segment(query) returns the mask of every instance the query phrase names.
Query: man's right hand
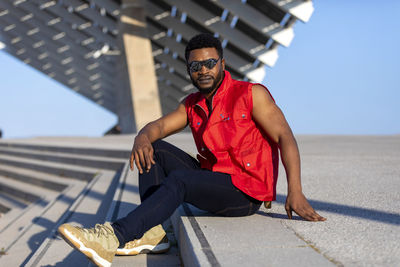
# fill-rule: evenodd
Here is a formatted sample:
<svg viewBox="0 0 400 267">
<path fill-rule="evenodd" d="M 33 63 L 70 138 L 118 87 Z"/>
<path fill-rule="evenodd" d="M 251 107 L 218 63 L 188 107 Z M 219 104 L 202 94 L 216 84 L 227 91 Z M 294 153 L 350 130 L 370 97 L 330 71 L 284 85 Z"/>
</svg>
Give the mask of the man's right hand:
<svg viewBox="0 0 400 267">
<path fill-rule="evenodd" d="M 141 175 L 142 173 L 143 175 L 143 171 L 149 172 L 150 169 L 152 164 L 156 164 L 153 158 L 154 152 L 154 150 L 151 143 L 147 137 L 147 136 L 143 134 L 139 134 L 135 139 L 132 150 L 130 158 L 130 167 L 132 171 L 134 168 L 134 161 Z"/>
<path fill-rule="evenodd" d="M 134 168 L 134 161 L 141 175 L 144 171 L 149 172 L 152 164 L 155 164 L 155 160 L 153 158 L 154 154 L 154 150 L 152 146 L 152 141 L 158 140 L 180 131 L 186 127 L 187 123 L 187 116 L 185 106 L 183 103 L 180 103 L 177 109 L 155 121 L 149 123 L 142 129 L 136 137 L 133 146 L 130 158 L 130 167 L 132 171 Z"/>
</svg>

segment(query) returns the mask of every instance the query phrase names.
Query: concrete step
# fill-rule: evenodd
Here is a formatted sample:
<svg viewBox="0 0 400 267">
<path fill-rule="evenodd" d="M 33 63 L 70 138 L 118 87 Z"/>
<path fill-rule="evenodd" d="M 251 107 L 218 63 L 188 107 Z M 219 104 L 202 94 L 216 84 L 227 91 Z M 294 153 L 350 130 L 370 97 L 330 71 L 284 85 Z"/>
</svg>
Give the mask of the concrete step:
<svg viewBox="0 0 400 267">
<path fill-rule="evenodd" d="M 12 212 L 9 211 L 10 214 L 6 214 L 0 221 L 0 227 L 10 220 L 9 218 L 17 217 L 21 211 L 27 206 L 27 203 L 31 203 L 45 197 L 56 197 L 69 186 L 76 185 L 79 187 L 83 187 L 86 183 L 86 181 L 80 181 L 76 179 L 61 177 L 27 169 L 13 167 L 0 164 L 0 188 L 4 189 L 0 199 L 0 203 L 5 203 L 5 205 L 11 208 Z"/>
<path fill-rule="evenodd" d="M 12 147 L 0 147 L 0 155 L 7 155 L 14 156 L 22 158 L 28 158 L 46 161 L 56 162 L 89 167 L 106 169 L 110 169 L 114 170 L 120 168 L 123 164 L 123 160 L 121 159 L 109 157 L 104 157 L 78 154 L 74 154 L 62 152 L 54 151 L 49 152 L 45 150 L 36 150 L 24 148 Z"/>
<path fill-rule="evenodd" d="M 64 190 L 69 184 L 74 182 L 76 180 L 53 175 L 38 171 L 34 171 L 34 170 L 10 166 L 8 165 L 0 164 L 0 175 L 29 184 L 38 186 L 52 190 L 60 192 Z"/>
<path fill-rule="evenodd" d="M 99 148 L 98 144 L 88 144 L 95 147 L 85 147 L 84 140 L 80 140 L 74 141 L 69 144 L 62 141 L 58 146 L 56 142 L 51 145 L 47 145 L 41 144 L 40 140 L 35 142 L 35 140 L 23 140 L 18 142 L 14 141 L 9 141 L 5 140 L 7 141 L 0 142 L 0 147 L 7 148 L 18 148 L 39 151 L 56 152 L 73 154 L 82 155 L 90 155 L 102 157 L 113 158 L 127 159 L 130 155 L 130 151 L 131 147 L 127 147 L 123 149 L 103 148 Z M 99 144 L 100 144 L 104 141 L 98 140 Z"/>
<path fill-rule="evenodd" d="M 1 217 L 1 216 L 11 210 L 11 208 L 7 205 L 5 205 L 5 204 L 1 202 L 1 198 L 0 200 L 0 215 L 1 213 L 0 219 Z M 0 199 L 1 197 L 1 195 L 0 193 Z"/>
<path fill-rule="evenodd" d="M 50 195 L 54 195 L 54 191 L 51 191 L 44 188 L 38 187 L 33 187 L 25 183 L 8 178 L 9 177 L 0 176 L 0 191 L 3 195 L 7 195 L 7 196 L 16 200 L 23 203 L 28 204 L 35 202 L 42 198 L 43 196 Z"/>
<path fill-rule="evenodd" d="M 2 218 L 0 222 L 4 222 L 4 218 L 6 218 L 8 217 L 10 213 L 12 213 L 16 210 L 22 210 L 27 207 L 27 204 L 17 200 L 16 199 L 11 197 L 7 194 L 0 193 L 0 204 L 1 208 L 0 209 L 0 213 L 2 213 L 3 214 L 1 218 Z"/>
<path fill-rule="evenodd" d="M 89 187 L 89 183 L 77 182 L 70 185 L 55 198 L 48 202 L 48 204 L 44 206 L 39 203 L 35 203 L 31 205 L 11 224 L 3 231 L 0 234 L 0 240 L 5 240 L 8 242 L 2 245 L 6 254 L 0 258 L 0 265 L 7 263 L 12 264 L 12 266 L 24 266 L 27 261 L 40 245 L 46 237 L 50 235 L 57 222 L 61 218 L 67 213 L 69 209 L 80 195 L 84 194 L 85 190 Z"/>
<path fill-rule="evenodd" d="M 101 169 L 85 167 L 78 166 L 67 164 L 57 163 L 31 159 L 24 159 L 14 156 L 10 156 L 0 155 L 0 164 L 29 169 L 57 175 L 77 179 L 84 180 L 88 181 L 92 179 L 95 173 L 99 172 Z"/>
<path fill-rule="evenodd" d="M 5 177 L 0 176 L 0 192 L 3 197 L 3 199 L 7 198 L 9 207 L 14 211 L 14 209 L 19 210 L 19 213 L 8 213 L 4 215 L 0 221 L 0 232 L 3 232 L 3 229 L 7 227 L 12 222 L 14 223 L 16 219 L 22 214 L 29 205 L 36 204 L 40 203 L 43 207 L 45 206 L 59 195 L 59 193 L 48 189 L 37 186 L 33 186 L 28 184 Z M 3 243 L 0 241 L 0 245 Z"/>
<path fill-rule="evenodd" d="M 69 266 L 81 266 L 87 263 L 85 256 L 74 250 L 59 237 L 56 231 L 60 224 L 67 222 L 86 227 L 92 227 L 97 223 L 101 223 L 105 221 L 107 213 L 112 202 L 119 180 L 122 169 L 115 172 L 105 170 L 96 176 L 88 185 L 84 192 L 77 197 L 74 203 L 70 206 L 65 214 L 56 222 L 51 225 L 51 230 L 48 235 L 37 249 L 21 262 L 14 262 L 17 264 L 25 264 L 28 266 L 52 266 L 56 265 Z M 3 259 L 3 256 L 0 260 L 0 266 Z M 10 254 L 13 252 L 10 249 Z"/>
<path fill-rule="evenodd" d="M 9 209 L 9 210 L 0 217 L 0 238 L 2 235 L 2 233 L 6 231 L 8 227 L 12 226 L 13 222 L 15 222 L 19 218 L 28 210 L 29 210 L 31 204 L 27 204 L 20 202 L 15 199 L 10 197 L 7 195 L 0 194 L 0 203 Z M 4 237 L 0 240 L 0 249 L 4 249 L 4 245 L 2 246 L 1 247 L 1 243 L 8 243 L 9 241 L 6 237 L 2 236 Z"/>
<path fill-rule="evenodd" d="M 178 209 L 171 218 L 178 241 L 182 260 L 184 266 L 306 266 L 333 266 L 335 265 L 312 248 L 313 247 L 300 238 L 291 230 L 285 227 L 276 219 L 268 215 L 267 211 L 263 208 L 253 216 L 232 218 L 228 217 L 217 217 L 196 208 L 188 204 L 184 204 Z"/>
<path fill-rule="evenodd" d="M 0 176 L 0 188 L 4 189 L 1 194 L 5 195 L 11 199 L 27 204 L 25 207 L 13 207 L 11 212 L 8 213 L 3 216 L 0 221 L 0 247 L 4 248 L 9 246 L 13 241 L 15 236 L 17 236 L 24 227 L 30 224 L 27 219 L 35 216 L 40 212 L 60 194 L 54 191 L 36 186 L 29 185 L 19 181 Z"/>
</svg>

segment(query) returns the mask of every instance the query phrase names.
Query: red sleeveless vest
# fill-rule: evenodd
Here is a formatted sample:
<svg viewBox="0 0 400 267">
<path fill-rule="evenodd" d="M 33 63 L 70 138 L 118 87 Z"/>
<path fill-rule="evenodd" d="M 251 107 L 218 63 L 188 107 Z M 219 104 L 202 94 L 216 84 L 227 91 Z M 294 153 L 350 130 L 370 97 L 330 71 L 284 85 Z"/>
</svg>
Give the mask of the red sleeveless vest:
<svg viewBox="0 0 400 267">
<path fill-rule="evenodd" d="M 231 174 L 232 183 L 242 191 L 252 197 L 261 201 L 271 201 L 276 199 L 276 185 L 278 174 L 279 155 L 277 145 L 268 139 L 257 126 L 252 119 L 252 110 L 253 106 L 252 97 L 252 83 L 235 80 L 231 78 L 229 72 L 225 71 L 225 77 L 213 98 L 211 115 L 209 115 L 205 97 L 200 93 L 193 93 L 186 98 L 185 105 L 189 123 L 199 153 L 197 157 L 203 169 Z"/>
</svg>

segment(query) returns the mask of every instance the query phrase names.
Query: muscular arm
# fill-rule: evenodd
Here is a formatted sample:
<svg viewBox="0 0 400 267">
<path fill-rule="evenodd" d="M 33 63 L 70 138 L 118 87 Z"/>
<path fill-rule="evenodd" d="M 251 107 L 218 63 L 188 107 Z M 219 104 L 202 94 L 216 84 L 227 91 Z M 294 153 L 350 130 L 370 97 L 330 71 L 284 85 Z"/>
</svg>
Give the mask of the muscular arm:
<svg viewBox="0 0 400 267">
<path fill-rule="evenodd" d="M 280 150 L 282 162 L 286 171 L 288 186 L 288 194 L 285 206 L 288 216 L 291 220 L 292 216 L 292 211 L 295 211 L 299 215 L 307 220 L 314 221 L 320 221 L 326 219 L 317 214 L 307 201 L 302 192 L 301 181 L 300 159 L 299 152 L 296 141 L 290 128 L 282 112 L 265 89 L 260 85 L 254 85 L 252 89 L 253 105 L 253 118 L 256 122 L 268 136 L 272 141 L 278 144 Z"/>
<path fill-rule="evenodd" d="M 176 110 L 154 121 L 149 123 L 141 129 L 135 139 L 132 150 L 130 158 L 130 166 L 132 171 L 135 163 L 140 173 L 144 173 L 143 172 L 144 167 L 148 172 L 151 168 L 151 164 L 155 164 L 153 157 L 153 148 L 151 144 L 155 141 L 163 138 L 180 131 L 186 127 L 187 123 L 187 116 L 184 104 L 181 102 Z"/>
</svg>

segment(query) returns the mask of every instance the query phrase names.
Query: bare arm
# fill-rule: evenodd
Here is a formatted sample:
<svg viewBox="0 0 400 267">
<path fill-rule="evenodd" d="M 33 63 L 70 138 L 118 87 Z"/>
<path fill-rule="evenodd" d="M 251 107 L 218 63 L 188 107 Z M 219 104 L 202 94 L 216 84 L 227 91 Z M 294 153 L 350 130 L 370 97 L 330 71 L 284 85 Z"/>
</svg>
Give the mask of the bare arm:
<svg viewBox="0 0 400 267">
<path fill-rule="evenodd" d="M 140 173 L 143 173 L 143 169 L 146 169 L 147 173 L 150 169 L 152 164 L 155 164 L 153 157 L 154 149 L 153 151 L 152 143 L 157 140 L 168 136 L 172 134 L 180 131 L 186 127 L 187 123 L 187 116 L 184 104 L 181 103 L 176 110 L 154 121 L 149 123 L 141 129 L 135 139 L 132 150 L 130 158 L 130 166 L 132 171 L 135 163 Z"/>
<path fill-rule="evenodd" d="M 280 149 L 281 157 L 286 172 L 288 185 L 288 194 L 285 206 L 288 216 L 291 220 L 292 216 L 292 211 L 294 211 L 306 220 L 315 221 L 322 221 L 326 219 L 317 214 L 308 202 L 302 193 L 301 180 L 300 159 L 299 152 L 296 141 L 290 128 L 282 112 L 265 89 L 259 85 L 254 85 L 252 89 L 253 103 L 253 118 L 257 123 L 273 142 L 277 143 Z"/>
</svg>

